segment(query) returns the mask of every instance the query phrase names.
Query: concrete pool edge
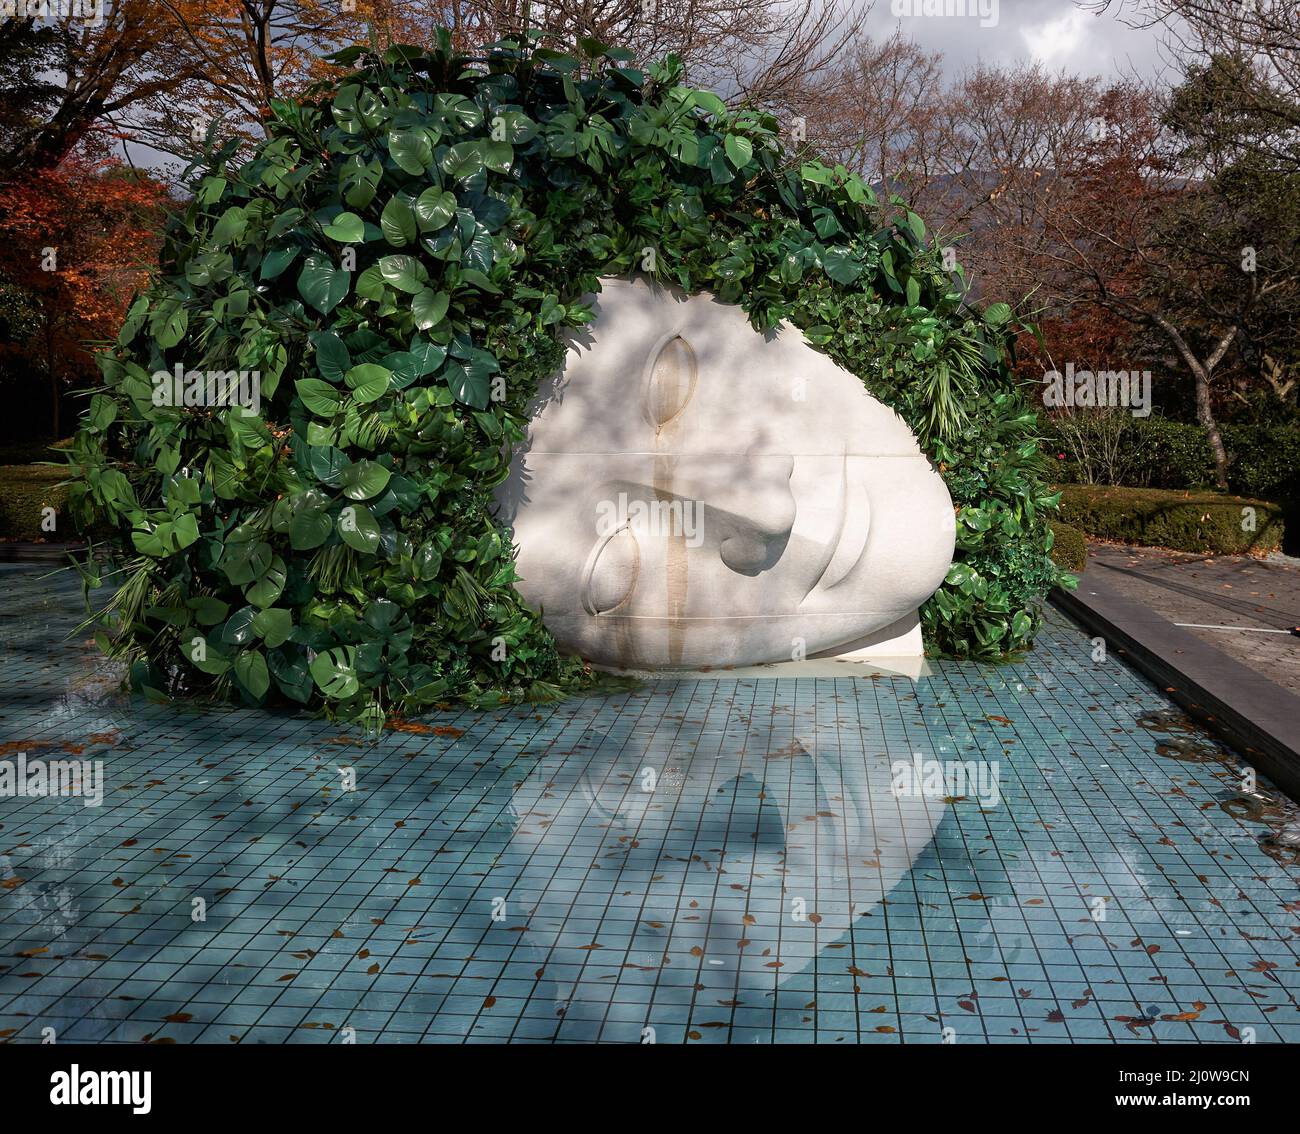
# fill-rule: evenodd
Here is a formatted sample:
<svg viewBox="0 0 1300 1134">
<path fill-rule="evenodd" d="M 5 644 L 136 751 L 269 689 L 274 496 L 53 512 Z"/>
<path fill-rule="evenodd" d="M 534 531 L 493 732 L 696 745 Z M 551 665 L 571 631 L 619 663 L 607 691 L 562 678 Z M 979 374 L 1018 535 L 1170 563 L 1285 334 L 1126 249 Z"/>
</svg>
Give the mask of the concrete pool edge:
<svg viewBox="0 0 1300 1134">
<path fill-rule="evenodd" d="M 1162 617 L 1148 607 L 1121 595 L 1093 572 L 1082 578 L 1076 591 L 1053 589 L 1048 600 L 1088 630 L 1101 635 L 1121 656 L 1206 727 L 1237 749 L 1245 760 L 1267 776 L 1292 799 L 1300 802 L 1300 698 Z"/>
</svg>

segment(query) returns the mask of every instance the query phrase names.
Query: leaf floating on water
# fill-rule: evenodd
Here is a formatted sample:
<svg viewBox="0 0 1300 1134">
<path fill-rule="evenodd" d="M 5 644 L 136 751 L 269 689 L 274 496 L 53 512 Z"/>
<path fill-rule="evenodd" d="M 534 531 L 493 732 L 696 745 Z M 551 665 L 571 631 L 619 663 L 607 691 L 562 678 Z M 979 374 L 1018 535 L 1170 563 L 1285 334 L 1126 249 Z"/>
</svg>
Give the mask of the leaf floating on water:
<svg viewBox="0 0 1300 1134">
<path fill-rule="evenodd" d="M 1201 1010 L 1194 1010 L 1173 1014 L 1165 1014 L 1160 1017 L 1162 1021 L 1171 1022 L 1181 1022 L 1197 1020 L 1201 1014 Z M 1202 1003 L 1201 1007 L 1202 1011 L 1204 1007 Z"/>
</svg>

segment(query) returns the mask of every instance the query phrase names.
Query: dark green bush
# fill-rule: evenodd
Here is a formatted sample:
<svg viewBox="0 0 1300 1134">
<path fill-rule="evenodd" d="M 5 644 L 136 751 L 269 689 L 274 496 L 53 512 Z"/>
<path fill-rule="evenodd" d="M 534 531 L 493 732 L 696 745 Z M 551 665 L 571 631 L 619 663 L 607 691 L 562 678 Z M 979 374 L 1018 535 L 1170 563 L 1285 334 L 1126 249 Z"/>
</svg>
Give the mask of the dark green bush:
<svg viewBox="0 0 1300 1134">
<path fill-rule="evenodd" d="M 1094 538 L 1195 552 L 1234 554 L 1275 550 L 1280 547 L 1283 533 L 1282 510 L 1278 505 L 1265 501 L 1194 490 L 1183 491 L 1109 486 L 1069 485 L 1061 487 L 1060 519 Z"/>
<path fill-rule="evenodd" d="M 1203 428 L 1154 415 L 1136 419 L 1124 410 L 1080 412 L 1046 419 L 1044 446 L 1055 461 L 1054 474 L 1057 483 L 1115 484 L 1167 488 L 1207 487 L 1214 484 L 1214 465 Z"/>
<path fill-rule="evenodd" d="M 896 203 L 884 208 L 860 177 L 813 162 L 793 167 L 782 153 L 772 116 L 728 110 L 716 95 L 683 87 L 675 60 L 644 74 L 625 66 L 626 54 L 591 44 L 586 62 L 515 44 L 496 45 L 478 62 L 454 54 L 444 33 L 436 51 L 346 49 L 336 61 L 362 69 L 293 103 L 277 101 L 254 159 L 235 167 L 233 142 L 210 155 L 191 202 L 167 232 L 159 280 L 133 305 L 115 346 L 100 357 L 105 387 L 91 402 L 71 459 L 85 470 L 72 495 L 79 516 L 113 523 L 125 580 L 99 634 L 102 646 L 130 660 L 135 683 L 167 694 L 206 688 L 258 703 L 279 696 L 379 725 L 390 709 L 414 709 L 451 696 L 479 702 L 550 694 L 582 678 L 516 594 L 512 549 L 491 504 L 539 379 L 563 360 L 562 333 L 587 322 L 599 277 L 642 271 L 742 306 L 759 330 L 788 319 L 906 417 L 947 479 L 958 507 L 959 561 L 922 616 L 932 644 L 954 653 L 991 657 L 1031 642 L 1043 593 L 1061 577 L 1045 552 L 1054 498 L 1040 479 L 1034 419 L 1009 371 L 1010 309 L 969 310 L 919 219 Z M 151 373 L 257 368 L 262 376 L 262 414 L 154 405 Z"/>
<path fill-rule="evenodd" d="M 1119 415 L 1107 418 L 1097 413 L 1078 413 L 1069 418 L 1046 418 L 1044 447 L 1055 461 L 1054 476 L 1058 483 L 1114 483 L 1131 486 L 1177 489 L 1213 487 L 1216 471 L 1204 428 L 1155 415 L 1135 419 L 1125 413 L 1120 437 L 1112 444 L 1121 451 L 1118 459 L 1103 460 L 1092 454 L 1104 451 L 1101 435 L 1114 427 Z M 1219 430 L 1229 457 L 1228 482 L 1232 492 L 1279 501 L 1300 499 L 1300 429 L 1288 422 L 1273 424 L 1222 424 Z M 1092 459 L 1079 460 L 1080 451 L 1085 449 Z"/>
<path fill-rule="evenodd" d="M 1050 551 L 1053 561 L 1064 570 L 1077 574 L 1083 572 L 1087 565 L 1087 547 L 1084 533 L 1072 525 L 1053 519 L 1050 523 L 1054 538 Z"/>
<path fill-rule="evenodd" d="M 1287 424 L 1267 425 L 1231 424 L 1220 427 L 1225 447 L 1230 456 L 1228 474 L 1229 486 L 1235 492 L 1278 501 L 1300 501 L 1300 428 Z"/>
<path fill-rule="evenodd" d="M 1212 487 L 1215 482 L 1214 462 L 1204 429 L 1197 425 L 1174 421 L 1157 415 L 1144 419 L 1133 419 L 1132 446 L 1142 457 L 1142 464 L 1148 470 L 1146 484 L 1155 488 L 1179 489 Z"/>
</svg>

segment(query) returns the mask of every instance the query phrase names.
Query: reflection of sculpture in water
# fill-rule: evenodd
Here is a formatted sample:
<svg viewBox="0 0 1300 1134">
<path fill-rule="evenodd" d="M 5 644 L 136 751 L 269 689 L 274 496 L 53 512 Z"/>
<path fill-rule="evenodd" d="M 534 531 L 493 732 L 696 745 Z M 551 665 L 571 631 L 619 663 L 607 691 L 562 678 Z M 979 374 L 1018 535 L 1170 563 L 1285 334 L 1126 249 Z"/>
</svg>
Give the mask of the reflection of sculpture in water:
<svg viewBox="0 0 1300 1134">
<path fill-rule="evenodd" d="M 898 884 L 930 841 L 946 808 L 942 800 L 894 797 L 889 756 L 842 752 L 836 730 L 798 722 L 783 743 L 773 739 L 770 750 L 728 755 L 703 750 L 659 755 L 634 741 L 589 733 L 558 766 L 545 760 L 519 785 L 511 799 L 516 829 L 485 886 L 501 888 L 514 912 L 508 921 L 553 984 L 561 1015 L 574 1000 L 603 1004 L 611 998 L 612 962 L 649 969 L 685 971 L 688 983 L 713 977 L 713 985 L 773 994 L 790 975 L 806 970 L 817 952 L 838 940 Z"/>
<path fill-rule="evenodd" d="M 539 610 L 562 647 L 606 665 L 637 669 L 752 664 L 826 653 L 921 654 L 916 608 L 939 586 L 952 558 L 955 515 L 946 489 L 900 418 L 866 393 L 860 381 L 811 347 L 793 327 L 766 336 L 754 330 L 740 308 L 637 281 L 606 280 L 596 301 L 589 341 L 570 350 L 564 371 L 543 389 L 524 445 L 498 495 L 502 518 L 513 525 L 522 595 Z"/>
</svg>

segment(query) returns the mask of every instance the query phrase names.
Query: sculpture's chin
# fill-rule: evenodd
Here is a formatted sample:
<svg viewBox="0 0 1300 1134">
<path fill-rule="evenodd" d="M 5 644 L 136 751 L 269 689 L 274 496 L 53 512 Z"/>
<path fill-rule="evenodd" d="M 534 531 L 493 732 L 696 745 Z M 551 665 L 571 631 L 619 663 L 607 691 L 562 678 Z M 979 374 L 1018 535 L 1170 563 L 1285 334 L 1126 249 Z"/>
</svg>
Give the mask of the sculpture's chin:
<svg viewBox="0 0 1300 1134">
<path fill-rule="evenodd" d="M 695 622 L 667 617 L 575 614 L 559 615 L 547 610 L 546 624 L 563 650 L 584 656 L 599 666 L 624 670 L 697 669 L 785 662 L 833 650 L 839 646 L 865 638 L 901 620 L 909 611 L 830 613 L 757 619 L 747 616 L 716 615 Z"/>
</svg>

